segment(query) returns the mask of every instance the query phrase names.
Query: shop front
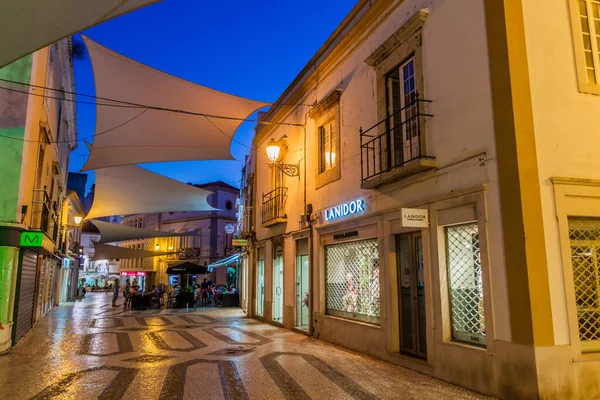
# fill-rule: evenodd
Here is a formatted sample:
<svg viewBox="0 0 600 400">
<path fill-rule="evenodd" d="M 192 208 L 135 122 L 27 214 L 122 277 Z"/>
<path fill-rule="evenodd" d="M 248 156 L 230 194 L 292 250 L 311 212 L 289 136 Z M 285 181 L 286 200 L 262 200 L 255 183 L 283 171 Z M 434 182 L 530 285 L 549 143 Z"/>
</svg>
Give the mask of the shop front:
<svg viewBox="0 0 600 400">
<path fill-rule="evenodd" d="M 39 320 L 49 312 L 56 304 L 57 287 L 58 287 L 61 277 L 61 271 L 60 267 L 62 260 L 53 255 L 43 255 L 39 264 L 38 271 L 37 289 L 36 294 L 37 295 L 36 306 L 35 321 Z"/>
<path fill-rule="evenodd" d="M 385 328 L 380 322 L 385 319 L 385 299 L 382 290 L 383 275 L 381 270 L 380 259 L 382 242 L 378 233 L 380 224 L 376 218 L 357 218 L 330 225 L 321 226 L 317 228 L 318 243 L 315 250 L 318 262 L 315 283 L 319 289 L 315 288 L 316 322 L 314 326 L 314 335 L 324 340 L 355 350 L 369 353 L 375 345 L 385 348 Z"/>
<path fill-rule="evenodd" d="M 119 275 L 121 276 L 120 283 L 121 287 L 125 286 L 126 280 L 129 280 L 130 284 L 134 290 L 140 290 L 144 291 L 153 284 L 148 282 L 150 277 L 147 271 L 121 271 Z"/>
<path fill-rule="evenodd" d="M 427 298 L 429 287 L 430 275 L 427 271 L 429 258 L 425 256 L 429 243 L 428 237 L 429 227 L 427 210 L 395 209 L 373 216 L 365 203 L 357 199 L 346 206 L 334 207 L 322 212 L 328 217 L 316 227 L 315 260 L 315 314 L 314 335 L 322 339 L 350 349 L 411 367 L 423 366 L 421 359 L 427 360 L 428 353 L 427 340 L 431 335 L 427 322 L 433 315 L 426 305 L 431 305 L 431 297 Z M 410 210 L 411 221 L 401 218 Z"/>
</svg>

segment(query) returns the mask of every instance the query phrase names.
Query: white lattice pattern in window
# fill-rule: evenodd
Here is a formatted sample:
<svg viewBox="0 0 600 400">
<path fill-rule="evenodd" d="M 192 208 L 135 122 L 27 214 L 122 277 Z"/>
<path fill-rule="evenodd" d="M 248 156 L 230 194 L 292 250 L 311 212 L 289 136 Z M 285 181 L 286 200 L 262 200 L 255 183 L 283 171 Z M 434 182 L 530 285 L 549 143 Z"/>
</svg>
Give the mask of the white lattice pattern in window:
<svg viewBox="0 0 600 400">
<path fill-rule="evenodd" d="M 569 235 L 571 250 L 571 258 L 573 270 L 573 276 L 579 333 L 584 350 L 590 346 L 600 348 L 600 220 L 594 219 L 569 219 Z"/>
<path fill-rule="evenodd" d="M 484 346 L 486 341 L 483 294 L 478 227 L 476 223 L 464 225 L 447 227 L 446 232 L 447 262 L 452 331 L 452 339 Z"/>
<path fill-rule="evenodd" d="M 380 311 L 380 293 L 378 247 L 377 239 L 364 240 L 330 245 L 325 247 L 326 271 L 326 285 L 327 313 L 331 314 L 375 323 L 379 321 Z"/>
</svg>

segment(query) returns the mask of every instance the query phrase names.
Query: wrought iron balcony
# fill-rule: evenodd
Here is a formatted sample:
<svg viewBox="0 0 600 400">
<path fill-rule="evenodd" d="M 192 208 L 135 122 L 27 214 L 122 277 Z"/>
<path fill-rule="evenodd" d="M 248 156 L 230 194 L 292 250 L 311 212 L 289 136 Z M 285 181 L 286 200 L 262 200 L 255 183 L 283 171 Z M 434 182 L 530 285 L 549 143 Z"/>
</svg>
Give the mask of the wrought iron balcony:
<svg viewBox="0 0 600 400">
<path fill-rule="evenodd" d="M 287 222 L 287 216 L 285 212 L 285 206 L 287 198 L 287 194 L 288 188 L 284 187 L 279 187 L 263 195 L 262 210 L 262 223 L 263 227 L 266 227 L 274 225 L 278 223 Z"/>
<path fill-rule="evenodd" d="M 372 188 L 428 169 L 437 168 L 435 157 L 430 156 L 426 150 L 426 137 L 424 130 L 426 119 L 434 116 L 423 111 L 430 101 L 420 99 L 416 93 L 407 105 L 365 131 L 360 130 L 361 159 L 361 188 Z"/>
</svg>

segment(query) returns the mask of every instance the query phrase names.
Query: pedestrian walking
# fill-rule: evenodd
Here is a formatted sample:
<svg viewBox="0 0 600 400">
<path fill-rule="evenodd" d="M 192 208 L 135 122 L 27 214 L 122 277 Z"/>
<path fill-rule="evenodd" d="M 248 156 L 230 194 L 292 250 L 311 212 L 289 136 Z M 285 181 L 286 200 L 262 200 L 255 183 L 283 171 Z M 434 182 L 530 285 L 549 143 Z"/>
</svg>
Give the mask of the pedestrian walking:
<svg viewBox="0 0 600 400">
<path fill-rule="evenodd" d="M 117 302 L 119 291 L 118 279 L 115 279 L 114 288 L 113 293 L 112 306 L 115 307 L 117 306 Z"/>
<path fill-rule="evenodd" d="M 126 279 L 125 284 L 123 288 L 124 304 L 122 304 L 126 307 L 127 307 L 130 297 L 131 297 L 130 290 L 131 287 L 129 279 Z"/>
</svg>

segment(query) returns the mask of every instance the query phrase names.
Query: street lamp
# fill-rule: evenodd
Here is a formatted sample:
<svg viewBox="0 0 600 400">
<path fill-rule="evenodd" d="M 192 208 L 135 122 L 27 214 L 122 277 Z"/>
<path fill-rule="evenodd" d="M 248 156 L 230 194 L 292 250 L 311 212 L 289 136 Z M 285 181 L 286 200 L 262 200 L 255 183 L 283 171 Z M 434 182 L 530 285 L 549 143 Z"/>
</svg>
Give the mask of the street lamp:
<svg viewBox="0 0 600 400">
<path fill-rule="evenodd" d="M 272 138 L 271 138 L 266 148 L 268 158 L 270 162 L 268 167 L 275 167 L 279 169 L 287 175 L 292 177 L 297 176 L 299 177 L 299 164 L 286 164 L 277 162 L 281 150 L 281 146 Z"/>
<path fill-rule="evenodd" d="M 68 225 L 70 224 L 63 225 L 63 226 L 65 230 L 69 230 L 74 228 L 79 227 L 83 219 L 83 217 L 79 215 L 77 215 L 73 217 L 75 224 L 73 225 Z"/>
<path fill-rule="evenodd" d="M 160 244 L 157 243 L 155 246 L 155 250 L 157 251 L 160 250 Z"/>
</svg>

